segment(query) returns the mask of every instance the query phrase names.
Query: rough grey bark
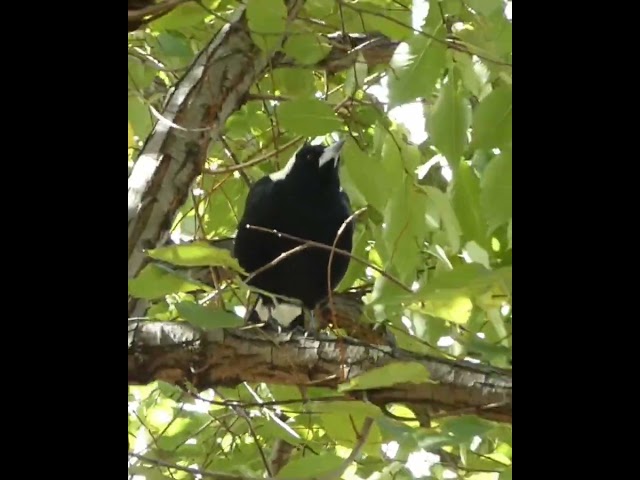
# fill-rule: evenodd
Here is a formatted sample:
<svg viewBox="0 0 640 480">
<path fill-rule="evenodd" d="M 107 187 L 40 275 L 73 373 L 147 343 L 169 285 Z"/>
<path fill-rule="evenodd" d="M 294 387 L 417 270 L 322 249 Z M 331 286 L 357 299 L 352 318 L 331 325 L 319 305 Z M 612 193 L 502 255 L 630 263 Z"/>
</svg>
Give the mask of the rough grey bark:
<svg viewBox="0 0 640 480">
<path fill-rule="evenodd" d="M 366 391 L 367 400 L 381 407 L 389 403 L 403 403 L 415 406 L 429 406 L 429 414 L 474 414 L 490 420 L 512 423 L 512 372 L 462 361 L 455 361 L 429 356 L 418 356 L 409 352 L 359 345 L 352 342 L 328 340 L 321 341 L 288 334 L 268 334 L 257 329 L 203 331 L 184 323 L 166 322 L 129 322 L 129 337 L 128 381 L 130 385 L 145 384 L 157 380 L 178 384 L 189 383 L 198 390 L 222 386 L 232 387 L 242 382 L 255 382 L 336 387 L 342 374 L 352 378 L 373 368 L 399 361 L 418 361 L 429 371 L 429 380 L 423 383 L 400 384 L 390 387 Z M 346 395 L 359 396 L 358 391 Z"/>
<path fill-rule="evenodd" d="M 263 76 L 270 63 L 270 56 L 263 54 L 251 40 L 246 24 L 245 6 L 241 4 L 231 16 L 229 23 L 224 26 L 200 54 L 184 77 L 178 82 L 162 113 L 164 119 L 156 124 L 137 160 L 128 181 L 128 277 L 133 278 L 145 264 L 145 249 L 158 247 L 166 240 L 177 211 L 184 203 L 193 182 L 202 170 L 211 139 L 217 138 L 229 116 L 241 106 L 244 97 L 255 82 Z M 289 19 L 295 17 L 305 0 L 288 0 Z M 136 299 L 129 299 L 129 315 L 142 315 Z"/>
</svg>

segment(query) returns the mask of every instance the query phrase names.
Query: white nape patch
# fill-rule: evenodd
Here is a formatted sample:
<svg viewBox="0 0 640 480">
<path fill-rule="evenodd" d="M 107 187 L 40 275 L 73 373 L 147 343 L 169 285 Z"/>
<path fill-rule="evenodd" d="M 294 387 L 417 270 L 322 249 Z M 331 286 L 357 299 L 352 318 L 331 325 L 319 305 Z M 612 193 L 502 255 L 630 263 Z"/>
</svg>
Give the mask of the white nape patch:
<svg viewBox="0 0 640 480">
<path fill-rule="evenodd" d="M 255 310 L 262 322 L 267 322 L 270 317 L 277 321 L 281 326 L 286 327 L 297 317 L 302 313 L 302 308 L 299 306 L 287 303 L 278 303 L 273 307 L 265 306 L 262 301 L 262 299 L 260 299 L 257 304 Z"/>
<path fill-rule="evenodd" d="M 286 327 L 297 317 L 302 313 L 302 308 L 298 306 L 285 303 L 281 303 L 283 304 L 278 304 L 272 312 L 272 317 L 281 325 Z"/>
<path fill-rule="evenodd" d="M 292 157 L 282 169 L 276 172 L 269 174 L 269 178 L 273 181 L 279 181 L 284 179 L 288 175 L 292 168 L 294 164 L 295 160 L 295 153 Z"/>
<path fill-rule="evenodd" d="M 342 147 L 344 146 L 345 140 L 341 139 L 336 142 L 330 146 L 326 148 L 320 157 L 319 162 L 319 167 L 323 166 L 330 161 L 333 160 L 334 164 L 334 168 L 338 166 L 338 161 Z"/>
</svg>

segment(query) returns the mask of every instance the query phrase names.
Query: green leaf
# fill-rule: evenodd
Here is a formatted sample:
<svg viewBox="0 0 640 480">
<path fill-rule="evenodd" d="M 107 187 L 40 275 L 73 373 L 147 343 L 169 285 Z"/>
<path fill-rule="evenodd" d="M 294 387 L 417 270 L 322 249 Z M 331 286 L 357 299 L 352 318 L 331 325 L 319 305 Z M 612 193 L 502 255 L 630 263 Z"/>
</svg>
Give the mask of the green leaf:
<svg viewBox="0 0 640 480">
<path fill-rule="evenodd" d="M 287 11 L 286 6 L 283 0 L 248 0 L 246 10 L 246 15 L 251 37 L 258 47 L 264 52 L 271 52 L 278 49 L 282 40 L 286 25 L 287 17 Z"/>
<path fill-rule="evenodd" d="M 361 13 L 361 20 L 364 24 L 365 30 L 371 32 L 379 32 L 394 40 L 403 41 L 413 34 L 411 27 L 412 18 L 412 11 L 408 8 L 401 8 L 399 5 L 386 2 L 389 8 L 381 7 L 370 2 L 358 1 L 358 8 Z"/>
<path fill-rule="evenodd" d="M 456 216 L 459 221 L 464 239 L 468 241 L 474 241 L 487 250 L 489 249 L 489 239 L 487 233 L 487 223 L 480 205 L 480 180 L 470 165 L 465 162 L 461 162 L 455 172 L 453 180 L 452 191 L 452 201 Z"/>
<path fill-rule="evenodd" d="M 512 139 L 512 90 L 511 86 L 503 84 L 493 91 L 482 100 L 475 110 L 473 120 L 472 146 L 475 148 L 488 150 L 494 148 L 498 148 L 506 146 L 510 144 Z"/>
<path fill-rule="evenodd" d="M 326 42 L 321 36 L 315 33 L 298 31 L 293 33 L 286 42 L 283 48 L 284 52 L 295 60 L 301 65 L 314 65 L 326 57 L 331 49 L 331 45 Z"/>
<path fill-rule="evenodd" d="M 349 138 L 343 148 L 342 163 L 348 174 L 353 186 L 357 189 L 367 202 L 380 212 L 384 212 L 390 194 L 388 186 L 385 180 L 384 170 L 380 167 L 380 160 L 375 154 L 363 152 L 353 139 Z"/>
<path fill-rule="evenodd" d="M 297 99 L 282 103 L 278 106 L 277 113 L 280 125 L 291 132 L 308 137 L 319 136 L 333 132 L 341 128 L 342 123 L 336 115 L 330 105 L 319 100 L 313 99 Z"/>
<path fill-rule="evenodd" d="M 139 59 L 135 57 L 129 57 L 128 64 L 129 88 L 138 92 L 148 88 L 156 75 L 156 71 L 149 67 Z"/>
<path fill-rule="evenodd" d="M 464 249 L 472 262 L 478 263 L 484 266 L 485 268 L 490 269 L 490 261 L 488 251 L 484 248 L 480 246 L 476 241 L 470 241 L 465 244 Z"/>
<path fill-rule="evenodd" d="M 416 194 L 410 178 L 404 183 L 399 183 L 400 188 L 396 188 L 384 211 L 384 220 L 385 226 L 382 232 L 382 238 L 384 243 L 385 259 L 397 273 L 401 282 L 410 282 L 414 275 L 415 268 L 419 261 L 421 246 L 424 236 L 424 215 L 419 215 L 426 208 L 424 196 Z"/>
<path fill-rule="evenodd" d="M 134 137 L 135 133 L 131 124 L 131 122 L 128 122 L 128 148 L 134 147 L 135 143 L 135 139 Z"/>
<path fill-rule="evenodd" d="M 470 123 L 471 112 L 469 103 L 460 93 L 454 76 L 450 75 L 440 92 L 439 96 L 428 117 L 426 128 L 434 146 L 446 157 L 451 168 L 455 171 L 468 144 L 467 133 Z"/>
<path fill-rule="evenodd" d="M 211 422 L 211 417 L 205 413 L 182 410 L 174 417 L 169 425 L 163 430 L 162 435 L 157 438 L 157 444 L 158 448 L 170 451 L 180 448 L 184 443 L 195 435 L 206 425 Z"/>
<path fill-rule="evenodd" d="M 498 479 L 499 480 L 512 480 L 512 466 L 509 466 L 509 467 L 502 471 L 499 476 Z"/>
<path fill-rule="evenodd" d="M 416 432 L 417 442 L 418 447 L 427 451 L 434 451 L 439 448 L 446 445 L 453 445 L 456 443 L 452 436 L 435 433 L 432 433 L 425 429 L 421 429 Z"/>
<path fill-rule="evenodd" d="M 499 9 L 504 8 L 504 0 L 466 0 L 466 4 L 470 7 L 476 12 L 485 16 L 489 16 L 490 15 Z"/>
<path fill-rule="evenodd" d="M 461 228 L 454 210 L 447 195 L 435 187 L 427 186 L 421 187 L 425 190 L 429 198 L 433 203 L 439 214 L 442 221 L 445 233 L 446 233 L 449 245 L 453 253 L 459 252 L 460 244 Z"/>
<path fill-rule="evenodd" d="M 274 82 L 279 90 L 286 96 L 295 97 L 300 97 L 304 96 L 311 97 L 315 92 L 315 79 L 312 71 L 304 69 L 298 69 L 282 68 L 273 71 L 273 76 Z"/>
<path fill-rule="evenodd" d="M 304 5 L 304 10 L 308 12 L 309 16 L 314 18 L 318 18 L 334 14 L 338 7 L 338 4 L 333 0 L 307 0 Z"/>
<path fill-rule="evenodd" d="M 175 305 L 177 311 L 182 318 L 192 325 L 205 329 L 228 328 L 237 328 L 244 324 L 243 319 L 232 313 L 222 310 L 209 308 L 190 301 L 183 301 Z"/>
<path fill-rule="evenodd" d="M 498 227 L 508 222 L 512 217 L 512 160 L 510 152 L 504 152 L 492 160 L 485 169 L 481 183 L 481 188 L 480 203 L 488 223 L 489 231 L 492 232 Z"/>
<path fill-rule="evenodd" d="M 352 379 L 347 383 L 340 384 L 338 387 L 339 392 L 358 390 L 364 390 L 376 388 L 383 388 L 402 383 L 414 383 L 418 384 L 425 383 L 429 377 L 429 372 L 423 364 L 416 362 L 395 362 L 384 366 L 370 370 Z"/>
<path fill-rule="evenodd" d="M 489 77 L 489 71 L 482 61 L 474 59 L 466 53 L 454 51 L 452 56 L 455 60 L 455 69 L 459 74 L 466 90 L 476 97 L 480 98 L 484 97 L 484 91 L 489 92 L 490 86 L 487 82 Z"/>
<path fill-rule="evenodd" d="M 383 415 L 382 411 L 375 405 L 359 401 L 320 401 L 318 402 L 310 402 L 309 410 L 318 414 L 322 422 L 322 426 L 329 436 L 337 443 L 348 448 L 353 448 L 360 439 L 359 433 L 367 416 L 376 419 Z M 378 425 L 374 422 L 364 448 L 366 454 L 380 458 L 380 450 L 381 434 Z"/>
<path fill-rule="evenodd" d="M 363 61 L 361 54 L 353 67 L 348 69 L 346 72 L 346 79 L 344 83 L 344 87 L 345 95 L 353 95 L 359 90 L 363 88 L 367 76 L 368 70 L 367 62 Z"/>
<path fill-rule="evenodd" d="M 442 424 L 442 430 L 453 435 L 460 443 L 464 443 L 472 441 L 475 436 L 482 436 L 495 428 L 494 424 L 473 415 L 467 415 L 445 420 Z"/>
<path fill-rule="evenodd" d="M 460 324 L 466 324 L 470 317 L 473 309 L 473 304 L 468 295 L 457 291 L 449 291 L 446 290 L 432 293 L 419 306 L 411 308 L 411 310 L 434 316 L 453 323 Z"/>
<path fill-rule="evenodd" d="M 193 54 L 187 39 L 180 34 L 163 32 L 157 37 L 157 41 L 161 50 L 164 55 L 181 58 L 190 58 Z"/>
<path fill-rule="evenodd" d="M 309 455 L 302 457 L 296 458 L 287 463 L 277 475 L 277 479 L 294 479 L 307 478 L 310 472 L 313 472 L 313 476 L 318 478 L 339 470 L 344 460 L 344 459 L 332 453 L 324 452 L 318 455 Z"/>
<path fill-rule="evenodd" d="M 345 289 L 351 287 L 358 278 L 364 277 L 366 269 L 365 265 L 364 265 L 359 262 L 351 260 L 346 273 L 342 280 L 338 286 L 336 291 L 340 291 Z M 366 258 L 367 254 L 367 248 L 371 239 L 370 231 L 365 228 L 357 228 L 354 236 L 353 249 L 353 254 L 361 258 Z"/>
<path fill-rule="evenodd" d="M 384 132 L 385 137 L 382 147 L 382 152 L 381 165 L 384 170 L 384 176 L 387 187 L 392 192 L 398 188 L 402 188 L 405 176 L 403 159 L 400 149 L 403 142 L 392 135 Z M 382 132 L 384 130 L 378 129 Z"/>
<path fill-rule="evenodd" d="M 235 177 L 227 179 L 224 183 L 220 184 L 219 177 L 213 176 L 207 176 L 202 180 L 201 188 L 207 192 L 212 192 L 209 197 L 205 212 L 204 225 L 209 237 L 217 238 L 232 237 L 237 227 L 237 209 L 245 197 L 247 190 L 247 186 L 241 178 Z"/>
<path fill-rule="evenodd" d="M 511 281 L 511 267 L 506 267 L 495 270 L 489 270 L 477 263 L 457 265 L 454 270 L 446 271 L 441 271 L 434 275 L 424 287 L 419 291 L 419 295 L 423 298 L 429 298 L 429 295 L 440 290 L 463 290 L 469 292 L 479 293 L 484 291 L 493 285 L 499 283 L 505 283 L 510 290 L 508 285 Z"/>
<path fill-rule="evenodd" d="M 249 120 L 245 107 L 243 108 L 233 113 L 227 120 L 225 124 L 225 134 L 233 139 L 245 139 L 250 131 Z"/>
<path fill-rule="evenodd" d="M 135 278 L 128 280 L 128 290 L 129 294 L 135 297 L 149 300 L 161 297 L 168 294 L 180 292 L 187 292 L 195 290 L 202 289 L 202 286 L 191 282 L 166 270 L 155 264 L 147 264 Z"/>
<path fill-rule="evenodd" d="M 422 97 L 429 98 L 433 92 L 437 81 L 440 77 L 446 65 L 446 47 L 444 43 L 445 31 L 444 27 L 439 27 L 434 34 L 435 39 L 416 34 L 408 41 L 409 51 L 408 55 L 403 51 L 403 47 L 398 47 L 391 62 L 392 71 L 389 76 L 388 86 L 389 90 L 389 109 Z"/>
<path fill-rule="evenodd" d="M 174 245 L 153 249 L 148 251 L 149 257 L 179 266 L 191 267 L 196 266 L 213 266 L 227 268 L 240 273 L 246 273 L 231 254 L 228 250 L 215 247 L 204 241 L 198 241 L 187 244 Z"/>
<path fill-rule="evenodd" d="M 512 249 L 512 219 L 510 219 L 509 222 L 507 231 L 508 241 L 508 248 L 511 249 Z"/>
<path fill-rule="evenodd" d="M 133 96 L 128 98 L 128 120 L 130 121 L 137 136 L 144 140 L 148 136 L 151 131 L 152 125 L 151 114 L 146 103 L 137 97 Z"/>
</svg>

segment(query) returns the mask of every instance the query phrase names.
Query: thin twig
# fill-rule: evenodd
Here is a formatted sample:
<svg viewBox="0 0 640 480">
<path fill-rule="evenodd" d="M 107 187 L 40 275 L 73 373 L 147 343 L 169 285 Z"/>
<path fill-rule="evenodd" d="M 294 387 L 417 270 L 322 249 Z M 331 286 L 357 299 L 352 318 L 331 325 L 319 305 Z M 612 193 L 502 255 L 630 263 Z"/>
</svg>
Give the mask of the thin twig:
<svg viewBox="0 0 640 480">
<path fill-rule="evenodd" d="M 249 477 L 243 476 L 230 475 L 226 473 L 201 470 L 189 467 L 185 467 L 175 464 L 133 453 L 129 453 L 129 456 L 137 458 L 142 461 L 158 466 L 177 470 L 189 473 L 198 476 L 213 478 L 217 480 L 250 480 Z M 265 480 L 264 478 L 260 480 Z"/>
<path fill-rule="evenodd" d="M 335 237 L 329 257 L 327 268 L 327 280 L 328 300 L 328 304 L 331 314 L 331 319 L 337 328 L 341 328 L 337 324 L 335 311 L 333 303 L 333 290 L 331 286 L 331 267 L 336 249 L 336 246 L 341 236 L 349 223 L 363 212 L 369 208 L 365 206 L 352 214 L 342 223 Z"/>
<path fill-rule="evenodd" d="M 512 64 L 510 63 L 488 57 L 477 52 L 471 52 L 468 46 L 476 48 L 474 47 L 476 46 L 460 42 L 453 42 L 448 39 L 442 39 L 421 30 L 416 29 L 394 18 L 381 13 L 369 10 L 347 3 L 342 0 L 337 0 L 339 4 L 360 13 L 364 13 L 381 18 L 404 27 L 416 34 L 420 35 L 443 44 L 447 47 L 467 54 L 474 55 L 483 60 L 499 65 L 510 67 L 512 68 Z"/>
<path fill-rule="evenodd" d="M 321 243 L 303 239 L 295 236 L 280 232 L 276 230 L 266 228 L 252 225 L 247 225 L 247 228 L 274 234 L 281 237 L 300 242 L 309 246 L 326 250 L 333 251 L 337 253 L 348 257 L 367 267 L 371 268 L 390 281 L 409 293 L 414 293 L 411 289 L 378 267 L 342 249 L 332 249 L 332 247 Z"/>
<path fill-rule="evenodd" d="M 214 175 L 232 172 L 253 166 L 263 162 L 277 155 L 281 152 L 305 139 L 303 138 L 305 137 L 299 136 L 284 144 L 279 148 L 236 166 L 231 166 L 218 169 L 213 169 L 209 168 L 204 170 L 203 173 Z"/>
<path fill-rule="evenodd" d="M 363 423 L 362 429 L 358 435 L 358 440 L 351 453 L 344 461 L 337 470 L 324 476 L 317 477 L 318 480 L 336 480 L 340 478 L 351 464 L 359 458 L 369 436 L 373 423 L 373 418 L 369 417 L 366 417 Z"/>
<path fill-rule="evenodd" d="M 232 159 L 235 164 L 239 166 L 242 164 L 238 159 L 226 140 L 223 135 L 220 135 L 219 138 L 221 142 L 224 146 L 227 153 Z M 252 183 L 245 171 L 242 168 L 239 173 L 249 188 Z"/>
<path fill-rule="evenodd" d="M 273 267 L 288 257 L 292 255 L 309 247 L 311 245 L 305 244 L 299 245 L 294 248 L 284 252 L 270 262 L 264 265 L 253 272 L 245 279 L 245 283 L 247 283 L 254 278 L 259 274 L 268 269 Z"/>
</svg>

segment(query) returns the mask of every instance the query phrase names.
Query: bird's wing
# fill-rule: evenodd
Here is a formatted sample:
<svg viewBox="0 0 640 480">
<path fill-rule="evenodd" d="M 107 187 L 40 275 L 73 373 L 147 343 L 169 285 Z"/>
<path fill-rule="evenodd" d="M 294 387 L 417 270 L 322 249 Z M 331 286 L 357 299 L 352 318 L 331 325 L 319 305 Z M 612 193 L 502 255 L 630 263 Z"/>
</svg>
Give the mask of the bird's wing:
<svg viewBox="0 0 640 480">
<path fill-rule="evenodd" d="M 260 241 L 256 241 L 256 236 L 260 237 L 260 234 L 254 231 L 250 231 L 246 229 L 246 224 L 263 223 L 269 219 L 271 215 L 271 202 L 268 201 L 268 197 L 273 185 L 273 181 L 266 175 L 254 183 L 249 190 L 245 204 L 245 208 L 238 225 L 238 229 L 234 243 L 234 255 L 239 260 L 241 265 L 249 272 L 261 266 L 260 261 L 266 255 L 265 250 L 265 243 Z"/>
<path fill-rule="evenodd" d="M 351 207 L 350 200 L 346 192 L 342 189 L 340 191 L 341 197 L 343 201 L 347 207 L 349 211 L 351 211 Z"/>
<path fill-rule="evenodd" d="M 255 216 L 260 214 L 264 209 L 268 202 L 264 202 L 264 198 L 272 188 L 273 182 L 268 175 L 261 178 L 253 184 L 248 193 L 245 204 L 245 208 L 243 216 L 247 221 L 251 221 L 250 219 Z"/>
</svg>

